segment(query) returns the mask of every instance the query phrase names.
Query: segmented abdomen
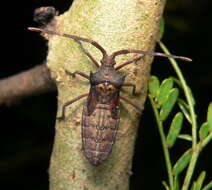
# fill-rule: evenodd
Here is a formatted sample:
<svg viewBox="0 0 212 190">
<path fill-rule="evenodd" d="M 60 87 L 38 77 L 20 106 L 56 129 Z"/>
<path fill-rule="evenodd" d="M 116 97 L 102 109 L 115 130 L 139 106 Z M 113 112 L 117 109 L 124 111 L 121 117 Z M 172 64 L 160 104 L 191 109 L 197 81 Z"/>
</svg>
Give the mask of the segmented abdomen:
<svg viewBox="0 0 212 190">
<path fill-rule="evenodd" d="M 99 164 L 107 158 L 110 153 L 112 149 L 113 144 L 115 140 L 117 131 L 118 130 L 119 120 L 119 109 L 116 111 L 118 111 L 118 115 L 117 119 L 113 119 L 111 113 L 111 111 L 109 105 L 103 104 L 97 104 L 94 111 L 93 112 L 89 117 L 88 113 L 86 104 L 83 108 L 82 125 L 82 131 L 83 151 L 85 155 L 85 157 L 89 160 L 92 165 L 97 165 Z"/>
</svg>

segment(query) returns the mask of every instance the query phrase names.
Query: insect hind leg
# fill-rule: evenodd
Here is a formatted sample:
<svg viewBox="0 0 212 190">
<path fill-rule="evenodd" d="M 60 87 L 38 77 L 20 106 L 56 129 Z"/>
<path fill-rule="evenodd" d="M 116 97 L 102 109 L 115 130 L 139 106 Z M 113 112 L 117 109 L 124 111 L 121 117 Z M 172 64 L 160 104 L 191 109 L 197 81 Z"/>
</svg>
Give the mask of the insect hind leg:
<svg viewBox="0 0 212 190">
<path fill-rule="evenodd" d="M 72 72 L 65 70 L 66 74 L 71 75 L 69 76 L 75 77 L 76 73 L 77 74 L 89 80 L 90 80 L 89 74 L 88 76 L 86 73 L 85 73 L 78 71 Z"/>
<path fill-rule="evenodd" d="M 65 108 L 71 104 L 81 99 L 82 98 L 86 97 L 87 95 L 88 97 L 88 93 L 84 94 L 83 94 L 65 103 L 62 107 L 62 112 L 61 116 L 57 117 L 58 120 L 64 120 L 65 118 Z"/>
</svg>

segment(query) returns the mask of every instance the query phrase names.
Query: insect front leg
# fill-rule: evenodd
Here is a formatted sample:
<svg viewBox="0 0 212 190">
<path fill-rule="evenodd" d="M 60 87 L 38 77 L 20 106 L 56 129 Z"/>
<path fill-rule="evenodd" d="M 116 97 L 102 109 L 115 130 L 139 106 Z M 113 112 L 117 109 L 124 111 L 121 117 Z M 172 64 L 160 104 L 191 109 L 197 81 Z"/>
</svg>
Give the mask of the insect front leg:
<svg viewBox="0 0 212 190">
<path fill-rule="evenodd" d="M 138 107 L 138 104 L 137 104 L 122 96 L 120 96 L 120 99 L 131 105 L 141 113 L 142 113 L 142 109 L 139 105 Z"/>
<path fill-rule="evenodd" d="M 88 76 L 86 73 L 85 73 L 78 71 L 72 72 L 68 72 L 70 71 L 65 70 L 66 74 L 71 75 L 73 77 L 75 77 L 76 73 L 77 74 L 89 80 L 90 80 L 89 74 Z"/>
<path fill-rule="evenodd" d="M 81 99 L 82 98 L 86 97 L 87 95 L 88 97 L 88 93 L 84 94 L 83 94 L 65 103 L 62 107 L 62 112 L 61 116 L 57 117 L 58 120 L 64 120 L 65 118 L 65 108 L 71 104 Z"/>
</svg>

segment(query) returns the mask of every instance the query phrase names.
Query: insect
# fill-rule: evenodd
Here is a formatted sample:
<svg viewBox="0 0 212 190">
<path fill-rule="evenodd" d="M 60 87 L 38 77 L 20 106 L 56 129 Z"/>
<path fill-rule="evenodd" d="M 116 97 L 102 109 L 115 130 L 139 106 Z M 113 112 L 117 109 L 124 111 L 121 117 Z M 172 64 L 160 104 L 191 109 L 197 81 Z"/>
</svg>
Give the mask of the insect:
<svg viewBox="0 0 212 190">
<path fill-rule="evenodd" d="M 92 62 L 98 69 L 98 71 L 94 73 L 90 72 L 90 76 L 80 71 L 76 71 L 72 73 L 67 71 L 66 70 L 67 74 L 73 75 L 79 75 L 89 80 L 90 82 L 90 89 L 89 93 L 83 94 L 65 103 L 62 108 L 62 113 L 59 119 L 65 119 L 65 108 L 70 105 L 82 98 L 87 97 L 87 103 L 83 106 L 82 121 L 82 145 L 83 151 L 85 156 L 92 165 L 96 166 L 100 164 L 107 159 L 112 150 L 113 145 L 115 141 L 120 119 L 120 115 L 119 102 L 121 100 L 133 106 L 136 110 L 141 111 L 140 107 L 136 104 L 130 100 L 120 95 L 120 91 L 123 86 L 132 87 L 132 92 L 135 93 L 135 86 L 133 83 L 125 82 L 125 77 L 118 73 L 117 71 L 126 66 L 142 58 L 144 56 L 137 56 L 116 67 L 114 67 L 116 63 L 115 60 L 116 56 L 124 54 L 134 53 L 138 54 L 156 56 L 169 57 L 179 59 L 186 61 L 192 61 L 189 58 L 180 56 L 170 55 L 165 54 L 161 53 L 138 50 L 130 50 L 126 49 L 114 52 L 110 55 L 108 55 L 105 49 L 96 42 L 92 40 L 76 36 L 53 31 L 37 28 L 30 27 L 29 30 L 34 31 L 60 36 L 73 39 L 77 41 L 87 42 L 99 49 L 102 54 L 102 58 L 100 64 L 94 59 L 90 53 L 85 50 L 83 50 L 85 54 L 89 57 Z"/>
</svg>

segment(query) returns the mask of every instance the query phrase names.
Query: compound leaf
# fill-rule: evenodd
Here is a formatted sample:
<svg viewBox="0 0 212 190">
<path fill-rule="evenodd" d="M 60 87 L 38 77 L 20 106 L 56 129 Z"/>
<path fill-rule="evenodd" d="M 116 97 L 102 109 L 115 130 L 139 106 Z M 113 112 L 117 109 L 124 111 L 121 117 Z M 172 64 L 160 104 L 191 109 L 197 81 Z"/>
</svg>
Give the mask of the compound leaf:
<svg viewBox="0 0 212 190">
<path fill-rule="evenodd" d="M 157 94 L 157 99 L 160 105 L 163 105 L 167 99 L 168 97 L 168 95 L 173 86 L 173 81 L 170 77 L 169 79 L 165 79 L 162 83 L 159 89 L 158 96 Z"/>
<path fill-rule="evenodd" d="M 208 135 L 209 131 L 209 126 L 207 122 L 204 122 L 201 126 L 199 130 L 199 136 L 201 140 L 203 139 Z"/>
<path fill-rule="evenodd" d="M 179 113 L 177 113 L 172 121 L 167 137 L 166 141 L 169 148 L 173 146 L 181 130 L 183 121 L 183 115 L 180 111 Z"/>
<path fill-rule="evenodd" d="M 168 96 L 168 97 L 166 101 L 162 106 L 161 111 L 160 109 L 160 113 L 159 115 L 161 120 L 165 120 L 167 118 L 176 102 L 178 97 L 179 91 L 177 88 L 172 89 L 169 93 Z"/>
<path fill-rule="evenodd" d="M 159 79 L 155 76 L 151 76 L 149 83 L 149 90 L 150 94 L 154 97 L 156 97 L 159 90 L 160 84 Z"/>
<path fill-rule="evenodd" d="M 191 151 L 190 149 L 188 150 L 178 159 L 173 168 L 173 174 L 176 176 L 178 176 L 187 166 L 191 158 Z"/>
</svg>

